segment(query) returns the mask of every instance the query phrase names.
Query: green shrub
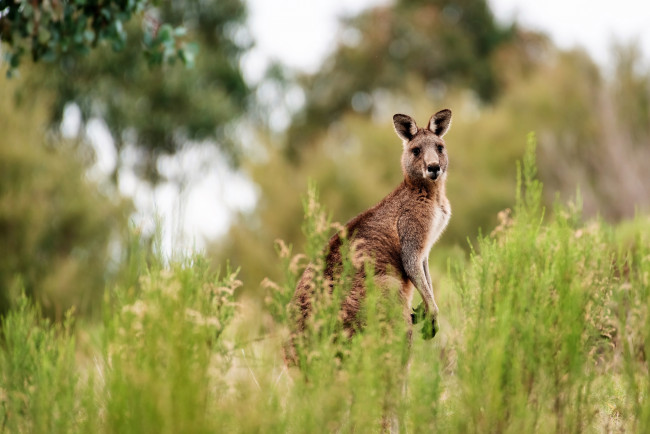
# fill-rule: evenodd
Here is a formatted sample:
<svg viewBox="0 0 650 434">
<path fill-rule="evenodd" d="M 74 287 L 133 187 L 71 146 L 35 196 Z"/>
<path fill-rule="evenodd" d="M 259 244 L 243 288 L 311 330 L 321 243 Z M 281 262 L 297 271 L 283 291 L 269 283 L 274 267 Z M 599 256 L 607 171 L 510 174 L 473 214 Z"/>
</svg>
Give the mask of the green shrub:
<svg viewBox="0 0 650 434">
<path fill-rule="evenodd" d="M 43 319 L 40 311 L 24 294 L 19 298 L 17 307 L 6 315 L 2 320 L 1 327 L 2 351 L 0 351 L 0 421 L 3 431 L 14 432 L 69 432 L 78 427 L 77 422 L 80 416 L 80 408 L 75 397 L 78 381 L 78 374 L 75 368 L 75 340 L 71 333 L 72 319 L 72 312 L 69 312 L 64 323 L 53 325 L 48 319 Z"/>
<path fill-rule="evenodd" d="M 78 148 L 53 138 L 45 130 L 47 97 L 35 96 L 21 106 L 14 103 L 17 82 L 3 82 L 0 92 L 0 129 L 2 136 L 0 143 L 0 317 L 19 301 L 21 290 L 40 304 L 43 313 L 56 320 L 62 321 L 67 310 L 74 306 L 78 314 L 96 314 L 101 311 L 100 302 L 109 277 L 116 267 L 112 261 L 116 246 L 120 246 L 120 238 L 127 225 L 128 203 L 115 195 L 107 194 L 101 187 L 87 178 Z"/>
<path fill-rule="evenodd" d="M 472 253 L 469 267 L 458 274 L 457 288 L 463 299 L 467 318 L 464 328 L 464 344 L 459 348 L 457 373 L 459 382 L 457 430 L 466 431 L 582 431 L 589 425 L 594 409 L 591 390 L 596 375 L 594 355 L 606 344 L 600 332 L 608 326 L 608 288 L 614 284 L 611 241 L 599 222 L 584 226 L 579 215 L 579 207 L 572 210 L 557 205 L 552 218 L 544 225 L 541 204 L 541 184 L 535 179 L 534 140 L 531 136 L 522 171 L 518 171 L 519 190 L 515 212 L 507 227 L 492 237 L 484 237 L 479 240 L 479 253 Z"/>
<path fill-rule="evenodd" d="M 212 416 L 216 401 L 227 389 L 221 376 L 228 367 L 223 357 L 225 353 L 220 337 L 233 316 L 235 309 L 233 292 L 241 284 L 236 279 L 236 274 L 228 270 L 223 278 L 209 269 L 207 261 L 198 255 L 180 263 L 161 269 L 151 268 L 144 271 L 133 294 L 117 289 L 119 299 L 105 323 L 104 350 L 106 425 L 110 432 L 206 432 L 214 423 Z"/>
<path fill-rule="evenodd" d="M 350 284 L 346 271 L 333 292 L 318 290 L 312 316 L 299 345 L 301 367 L 285 367 L 281 348 L 289 336 L 290 316 L 286 308 L 301 270 L 309 261 L 317 267 L 332 227 L 312 188 L 305 204 L 307 254 L 292 256 L 291 248 L 277 242 L 285 279 L 280 285 L 267 279 L 267 310 L 259 310 L 249 300 L 236 307 L 232 293 L 239 283 L 234 272 L 214 273 L 201 255 L 167 264 L 134 239 L 129 248 L 126 270 L 104 299 L 104 322 L 72 325 L 72 315 L 61 325 L 51 325 L 25 297 L 3 320 L 0 353 L 0 422 L 4 431 L 19 432 L 375 432 L 392 427 L 411 432 L 517 432 L 618 431 L 647 432 L 650 428 L 650 385 L 647 356 L 650 352 L 650 221 L 644 216 L 614 228 L 599 220 L 582 221 L 579 200 L 566 206 L 557 205 L 549 216 L 541 206 L 541 184 L 536 178 L 532 136 L 518 178 L 519 189 L 515 211 L 501 213 L 501 224 L 488 236 L 482 236 L 468 259 L 450 255 L 446 271 L 434 265 L 432 274 L 440 311 L 440 331 L 433 340 L 423 341 L 415 329 L 411 346 L 394 289 L 377 287 L 370 266 L 362 317 L 363 331 L 348 339 L 343 332 L 338 313 L 340 298 Z M 432 264 L 440 264 L 448 250 L 433 248 Z M 261 335 L 249 340 L 251 330 L 261 330 Z"/>
</svg>

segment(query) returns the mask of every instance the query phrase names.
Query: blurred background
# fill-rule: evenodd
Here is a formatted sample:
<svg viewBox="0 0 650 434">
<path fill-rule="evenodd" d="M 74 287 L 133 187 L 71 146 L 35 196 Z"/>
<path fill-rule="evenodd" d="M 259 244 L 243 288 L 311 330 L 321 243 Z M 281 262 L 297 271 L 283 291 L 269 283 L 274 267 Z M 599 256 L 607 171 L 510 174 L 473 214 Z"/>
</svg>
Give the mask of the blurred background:
<svg viewBox="0 0 650 434">
<path fill-rule="evenodd" d="M 450 159 L 448 194 L 455 215 L 431 260 L 443 265 L 449 255 L 464 256 L 478 233 L 489 234 L 498 223 L 496 214 L 514 203 L 516 162 L 523 154 L 527 133 L 534 130 L 538 139 L 538 164 L 547 202 L 572 200 L 579 189 L 585 215 L 615 222 L 650 212 L 650 46 L 650 6 L 645 0 L 620 0 L 615 7 L 604 1 L 431 0 L 353 1 L 185 0 L 159 3 L 154 11 L 161 21 L 186 28 L 187 38 L 199 46 L 194 66 L 173 65 L 150 66 L 142 53 L 143 17 L 137 15 L 124 23 L 125 43 L 118 47 L 100 43 L 85 56 L 65 56 L 53 61 L 23 61 L 12 78 L 0 78 L 0 314 L 10 308 L 21 290 L 40 301 L 48 315 L 59 319 L 70 306 L 90 315 L 97 311 L 107 284 L 122 272 L 133 230 L 153 243 L 158 230 L 162 251 L 170 257 L 195 249 L 204 250 L 214 263 L 241 267 L 242 292 L 256 298 L 261 292 L 260 281 L 280 275 L 274 241 L 280 238 L 302 251 L 302 203 L 310 179 L 317 181 L 323 203 L 336 221 L 344 222 L 378 201 L 400 183 L 400 143 L 392 129 L 392 114 L 400 112 L 412 115 L 422 125 L 440 108 L 453 109 L 453 125 L 447 137 Z M 0 7 L 0 21 L 7 16 Z"/>
</svg>

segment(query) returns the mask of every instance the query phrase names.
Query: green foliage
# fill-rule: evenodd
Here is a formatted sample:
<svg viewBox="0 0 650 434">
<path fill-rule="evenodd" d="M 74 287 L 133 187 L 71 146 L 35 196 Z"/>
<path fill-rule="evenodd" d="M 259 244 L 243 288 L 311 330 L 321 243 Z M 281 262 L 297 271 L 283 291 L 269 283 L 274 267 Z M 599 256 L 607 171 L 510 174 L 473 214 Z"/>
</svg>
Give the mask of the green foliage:
<svg viewBox="0 0 650 434">
<path fill-rule="evenodd" d="M 42 319 L 40 310 L 23 294 L 19 299 L 16 308 L 3 318 L 0 327 L 2 350 L 0 354 L 0 418 L 3 430 L 11 432 L 67 432 L 77 428 L 76 421 L 79 416 L 79 408 L 76 402 L 76 389 L 79 376 L 75 369 L 75 341 L 71 329 L 73 321 L 72 311 L 68 312 L 64 324 L 53 325 L 47 320 Z"/>
<path fill-rule="evenodd" d="M 314 261 L 320 259 L 323 254 L 323 247 L 327 242 L 330 236 L 331 217 L 327 217 L 325 212 L 319 202 L 319 194 L 316 184 L 310 180 L 308 187 L 307 197 L 302 200 L 303 210 L 305 218 L 302 227 L 302 231 L 306 239 L 306 254 L 309 260 Z"/>
<path fill-rule="evenodd" d="M 0 41 L 6 43 L 8 49 L 4 56 L 10 67 L 7 74 L 12 75 L 18 67 L 24 54 L 29 52 L 34 62 L 41 61 L 52 62 L 68 54 L 79 54 L 86 55 L 101 43 L 107 43 L 116 51 L 122 50 L 127 42 L 126 24 L 135 16 L 142 16 L 143 11 L 152 7 L 152 2 L 144 0 L 136 0 L 125 2 L 89 2 L 82 0 L 67 2 L 35 2 L 4 0 L 0 2 Z M 169 24 L 162 24 L 150 15 L 150 23 L 143 39 L 149 64 L 160 64 L 164 61 L 172 61 L 177 58 L 189 65 L 193 65 L 193 58 L 196 53 L 195 48 L 182 43 L 181 39 L 185 30 L 181 27 L 173 29 Z"/>
<path fill-rule="evenodd" d="M 611 75 L 603 74 L 589 56 L 580 50 L 559 50 L 548 38 L 519 27 L 499 26 L 481 1 L 405 1 L 368 10 L 358 16 L 345 19 L 340 43 L 319 71 L 299 78 L 306 101 L 297 108 L 287 131 L 279 136 L 261 130 L 262 158 L 243 165 L 261 195 L 254 212 L 238 219 L 226 237 L 210 249 L 219 262 L 228 258 L 242 268 L 242 277 L 251 293 L 265 276 L 279 280 L 280 272 L 274 265 L 273 242 L 278 238 L 302 249 L 300 195 L 307 189 L 307 179 L 315 179 L 334 218 L 343 222 L 376 203 L 400 182 L 399 159 L 400 147 L 392 129 L 391 116 L 399 111 L 413 115 L 422 125 L 436 109 L 447 107 L 454 112 L 453 125 L 446 138 L 450 157 L 448 192 L 454 215 L 439 244 L 459 254 L 468 249 L 467 238 L 488 232 L 498 223 L 495 217 L 503 209 L 514 207 L 515 162 L 523 156 L 522 136 L 537 130 L 540 178 L 547 184 L 543 203 L 550 207 L 557 193 L 566 202 L 579 186 L 586 217 L 601 216 L 612 222 L 650 210 L 650 172 L 644 168 L 650 157 L 648 127 L 648 70 L 635 46 L 614 47 Z M 478 91 L 478 74 L 489 74 L 493 99 Z M 447 49 L 446 40 L 458 41 L 459 49 Z"/>
<path fill-rule="evenodd" d="M 255 214 L 248 219 L 244 218 L 232 227 L 226 239 L 214 246 L 215 253 L 221 258 L 229 258 L 233 264 L 243 265 L 254 259 L 256 265 L 252 267 L 242 266 L 242 280 L 256 286 L 265 276 L 277 281 L 280 277 L 280 270 L 275 266 L 276 256 L 273 247 L 275 239 L 280 238 L 311 255 L 320 250 L 324 244 L 315 241 L 313 247 L 306 247 L 303 229 L 304 208 L 299 199 L 308 187 L 311 178 L 319 185 L 321 201 L 328 205 L 332 215 L 343 222 L 376 203 L 393 189 L 402 180 L 399 165 L 401 146 L 389 122 L 380 127 L 359 116 L 349 115 L 338 127 L 338 133 L 314 145 L 311 157 L 296 165 L 284 159 L 283 151 L 268 145 L 269 158 L 264 164 L 250 165 L 248 170 L 262 192 Z M 254 286 L 248 286 L 245 291 L 255 290 Z M 322 226 L 325 222 L 313 222 Z M 331 216 L 324 216 L 326 221 Z M 324 237 L 331 235 L 328 231 Z"/>
<path fill-rule="evenodd" d="M 301 78 L 306 100 L 282 141 L 268 131 L 258 130 L 262 157 L 243 163 L 262 193 L 256 214 L 244 216 L 219 247 L 221 256 L 242 267 L 241 273 L 214 273 L 203 256 L 167 262 L 156 251 L 156 240 L 142 240 L 135 229 L 123 239 L 125 206 L 104 188 L 88 181 L 78 158 L 84 146 L 46 139 L 48 120 L 56 129 L 67 104 L 77 104 L 85 122 L 96 116 L 107 122 L 121 160 L 130 144 L 139 148 L 139 175 L 158 181 L 157 158 L 202 140 L 214 141 L 234 163 L 242 152 L 231 131 L 249 106 L 250 91 L 238 63 L 252 41 L 242 25 L 246 8 L 240 0 L 168 2 L 160 5 L 161 23 L 116 17 L 102 35 L 83 14 L 47 25 L 65 26 L 67 45 L 45 26 L 46 8 L 73 7 L 78 3 L 17 3 L 0 2 L 0 32 L 12 64 L 36 47 L 39 64 L 55 53 L 59 67 L 21 65 L 21 76 L 0 89 L 0 311 L 0 427 L 9 432 L 375 432 L 390 425 L 411 432 L 454 432 L 649 431 L 650 425 L 648 362 L 650 351 L 650 221 L 642 216 L 648 203 L 648 75 L 634 46 L 616 48 L 617 60 L 608 81 L 583 52 L 557 50 L 542 36 L 496 24 L 484 1 L 400 1 L 347 20 L 340 45 L 319 73 Z M 347 219 L 377 202 L 401 180 L 398 162 L 401 149 L 389 123 L 393 112 L 406 111 L 424 123 L 434 107 L 452 107 L 455 123 L 447 138 L 451 160 L 448 189 L 454 212 L 449 229 L 430 257 L 442 328 L 432 341 L 422 341 L 417 325 L 410 349 L 394 288 L 378 288 L 369 268 L 362 332 L 349 339 L 343 333 L 337 307 L 351 284 L 349 260 L 333 292 L 319 291 L 306 334 L 296 340 L 302 368 L 285 369 L 281 354 L 291 329 L 289 304 L 299 275 L 309 262 L 322 271 L 322 248 L 336 225 L 329 215 Z M 554 194 L 543 193 L 535 164 L 535 148 L 546 190 L 568 198 L 578 183 L 584 198 L 546 212 Z M 615 226 L 581 217 L 583 211 L 616 219 L 640 211 L 636 219 Z M 27 32 L 6 40 L 8 20 L 16 7 Z M 83 322 L 107 286 L 102 322 Z M 237 309 L 232 296 L 240 278 L 250 288 Z M 266 307 L 257 307 L 255 288 L 264 277 Z M 175 58 L 195 68 L 148 67 Z M 538 130 L 539 146 L 531 135 L 525 152 L 520 140 L 530 130 Z M 488 236 L 474 237 L 478 228 L 489 234 L 498 210 L 500 225 Z M 138 5 L 105 3 L 98 10 Z M 83 61 L 76 55 L 97 44 Z M 321 200 L 309 178 L 321 185 Z M 309 191 L 301 209 L 299 195 Z M 326 215 L 319 199 L 333 211 Z"/>
<path fill-rule="evenodd" d="M 118 183 L 126 148 L 137 154 L 133 169 L 143 180 L 155 183 L 161 181 L 158 163 L 158 156 L 170 155 L 196 142 L 209 142 L 223 151 L 223 155 L 233 164 L 239 160 L 241 148 L 234 138 L 233 125 L 248 109 L 250 87 L 244 80 L 240 65 L 241 56 L 250 48 L 252 41 L 243 24 L 246 14 L 245 4 L 238 0 L 208 2 L 189 0 L 181 2 L 162 2 L 154 12 L 147 12 L 143 23 L 136 18 L 124 23 L 122 31 L 127 38 L 118 53 L 105 44 L 100 44 L 85 57 L 66 56 L 55 69 L 48 65 L 24 65 L 16 94 L 17 101 L 28 101 L 38 94 L 48 94 L 53 98 L 46 103 L 54 133 L 58 133 L 66 106 L 75 105 L 80 109 L 82 117 L 78 140 L 88 140 L 84 128 L 91 119 L 102 119 L 108 127 L 118 158 L 112 180 Z M 153 69 L 150 63 L 163 61 L 168 65 Z M 178 59 L 193 68 L 178 67 Z M 147 51 L 147 60 L 142 54 L 143 45 Z"/>
<path fill-rule="evenodd" d="M 618 115 L 618 121 L 622 123 L 636 144 L 646 143 L 650 133 L 650 71 L 642 66 L 643 58 L 639 45 L 634 44 L 616 46 L 613 52 L 615 61 L 615 78 L 613 82 L 615 103 Z"/>
<path fill-rule="evenodd" d="M 269 291 L 283 293 L 268 299 L 276 320 L 248 304 L 235 307 L 232 292 L 240 284 L 230 271 L 219 277 L 200 256 L 167 264 L 136 241 L 128 258 L 130 272 L 107 293 L 103 323 L 73 328 L 71 314 L 62 326 L 44 321 L 26 298 L 3 320 L 0 353 L 0 422 L 8 431 L 121 432 L 375 432 L 389 428 L 418 432 L 488 432 L 647 431 L 650 427 L 650 383 L 647 376 L 650 345 L 650 222 L 645 216 L 613 228 L 600 220 L 582 221 L 579 204 L 557 205 L 545 221 L 541 184 L 535 177 L 535 142 L 531 135 L 518 182 L 520 188 L 513 215 L 502 215 L 502 223 L 490 236 L 480 237 L 470 260 L 450 259 L 444 279 L 436 268 L 432 270 L 440 312 L 441 330 L 432 341 L 424 341 L 416 333 L 409 347 L 401 306 L 391 288 L 377 286 L 370 267 L 363 313 L 364 330 L 350 339 L 342 335 L 337 307 L 350 279 L 343 278 L 333 293 L 321 292 L 302 344 L 301 368 L 285 368 L 280 351 L 288 335 L 289 318 L 283 310 L 306 261 L 278 241 L 286 282 L 266 286 Z M 320 205 L 312 188 L 306 202 L 306 245 L 315 245 L 331 228 Z M 261 337 L 244 341 L 240 335 L 263 324 Z M 435 247 L 432 260 L 446 252 Z"/>
<path fill-rule="evenodd" d="M 148 267 L 139 260 L 146 250 L 130 258 L 141 276 L 135 286 L 117 287 L 107 293 L 103 326 L 85 324 L 75 329 L 71 311 L 62 325 L 52 325 L 25 296 L 20 298 L 18 306 L 3 319 L 0 356 L 0 419 L 3 429 L 13 432 L 180 432 L 206 432 L 215 430 L 214 410 L 228 387 L 224 375 L 230 364 L 221 335 L 235 314 L 234 291 L 240 284 L 234 273 L 227 269 L 224 277 L 210 269 L 206 260 L 198 256 L 162 268 L 154 261 Z M 90 349 L 76 343 L 78 337 L 80 342 L 92 343 Z M 81 351 L 89 351 L 89 358 L 79 356 Z"/>
<path fill-rule="evenodd" d="M 523 167 L 523 180 L 517 181 L 525 190 L 518 198 L 515 216 L 506 229 L 495 237 L 479 239 L 480 255 L 472 254 L 472 267 L 461 275 L 458 290 L 465 301 L 467 320 L 464 353 L 471 356 L 458 359 L 458 375 L 460 383 L 474 386 L 462 389 L 458 399 L 465 404 L 464 418 L 457 421 L 459 430 L 498 431 L 514 429 L 526 431 L 582 431 L 588 426 L 594 405 L 591 389 L 597 373 L 592 355 L 607 345 L 601 336 L 602 329 L 610 325 L 599 321 L 609 321 L 607 289 L 615 284 L 611 264 L 613 252 L 607 248 L 607 237 L 602 230 L 586 230 L 574 213 L 558 207 L 551 222 L 542 226 L 541 185 L 534 178 L 534 141 L 531 137 Z"/>
<path fill-rule="evenodd" d="M 331 222 L 331 218 L 327 216 L 319 201 L 318 190 L 314 182 L 309 182 L 307 195 L 302 201 L 304 216 L 302 230 L 306 239 L 305 254 L 291 255 L 292 246 L 287 246 L 284 241 L 279 239 L 275 241 L 276 251 L 282 263 L 284 282 L 282 287 L 267 277 L 261 282 L 261 286 L 270 290 L 266 300 L 269 309 L 275 320 L 282 323 L 291 321 L 287 307 L 288 307 L 299 278 L 298 271 L 304 267 L 306 263 L 310 263 L 322 272 L 324 265 L 324 256 L 325 252 L 323 248 L 327 243 L 332 233 L 332 229 L 340 226 Z M 318 280 L 315 285 L 322 285 L 322 274 L 317 273 L 315 277 Z M 333 333 L 335 329 L 328 329 L 328 333 Z"/>
<path fill-rule="evenodd" d="M 303 79 L 302 84 L 306 98 L 306 104 L 294 118 L 288 132 L 288 152 L 293 156 L 311 145 L 313 139 L 321 134 L 324 121 L 328 126 L 349 111 L 370 115 L 386 94 L 403 93 L 414 79 L 426 84 L 429 89 L 463 86 L 474 91 L 485 101 L 493 100 L 499 93 L 499 73 L 494 58 L 499 48 L 511 42 L 515 35 L 511 29 L 498 24 L 484 0 L 458 0 L 416 1 L 397 1 L 394 6 L 380 6 L 344 20 L 343 40 L 318 72 Z M 351 40 L 346 40 L 346 35 L 353 35 Z"/>
<path fill-rule="evenodd" d="M 371 277 L 366 281 L 368 296 L 365 301 L 363 313 L 364 332 L 356 334 L 349 342 L 343 334 L 334 333 L 328 334 L 331 330 L 327 325 L 337 318 L 340 296 L 331 299 L 321 298 L 312 324 L 308 330 L 309 338 L 302 341 L 304 354 L 301 360 L 300 375 L 297 379 L 288 402 L 295 413 L 287 413 L 288 425 L 294 430 L 307 429 L 312 432 L 340 430 L 348 432 L 361 430 L 375 432 L 388 425 L 395 424 L 394 419 L 404 423 L 406 406 L 402 395 L 406 380 L 408 355 L 408 341 L 396 291 L 383 290 L 375 285 Z M 346 285 L 342 280 L 341 288 L 335 289 L 334 295 Z"/>
<path fill-rule="evenodd" d="M 118 289 L 110 295 L 117 300 L 106 315 L 104 345 L 105 393 L 107 417 L 105 421 L 108 430 L 115 432 L 174 432 L 207 431 L 213 424 L 210 413 L 215 401 L 226 388 L 223 378 L 212 376 L 213 371 L 221 372 L 228 367 L 224 358 L 225 350 L 220 338 L 225 328 L 232 319 L 235 307 L 233 292 L 241 284 L 236 278 L 236 274 L 227 270 L 223 278 L 209 268 L 206 260 L 197 256 L 164 269 L 143 269 L 135 292 L 132 288 Z"/>
<path fill-rule="evenodd" d="M 100 187 L 87 179 L 76 148 L 72 144 L 48 140 L 44 133 L 45 116 L 43 108 L 45 98 L 37 98 L 20 109 L 12 103 L 12 84 L 0 89 L 0 129 L 4 133 L 0 147 L 0 282 L 0 316 L 6 313 L 18 296 L 21 290 L 40 303 L 45 314 L 62 321 L 65 312 L 74 305 L 82 313 L 97 312 L 102 293 L 111 274 L 117 266 L 113 252 L 126 225 L 127 202 L 103 192 Z"/>
<path fill-rule="evenodd" d="M 378 202 L 400 182 L 399 158 L 401 147 L 392 128 L 391 115 L 401 111 L 412 114 L 422 125 L 436 108 L 449 107 L 453 112 L 453 125 L 445 137 L 450 160 L 447 192 L 454 214 L 438 245 L 458 252 L 468 248 L 467 237 L 473 240 L 479 232 L 488 233 L 498 222 L 496 217 L 500 210 L 514 207 L 516 161 L 523 156 L 522 138 L 530 131 L 537 131 L 539 177 L 545 181 L 544 205 L 551 206 L 557 194 L 566 202 L 580 188 L 585 217 L 600 215 L 610 221 L 634 217 L 636 211 L 646 213 L 650 206 L 650 173 L 644 168 L 650 152 L 640 120 L 645 117 L 647 74 L 634 50 L 623 50 L 620 55 L 625 61 L 618 68 L 614 79 L 605 80 L 591 59 L 579 51 L 565 52 L 555 49 L 541 38 L 525 34 L 528 42 L 501 47 L 496 55 L 505 72 L 503 94 L 490 105 L 481 104 L 464 88 L 448 87 L 445 93 L 431 92 L 427 83 L 411 75 L 401 76 L 407 86 L 393 91 L 378 89 L 372 111 L 368 115 L 348 111 L 335 122 L 323 117 L 317 124 L 319 132 L 302 151 L 298 162 L 285 158 L 282 147 L 270 138 L 263 137 L 267 158 L 258 163 L 251 163 L 245 168 L 260 189 L 260 200 L 253 215 L 239 219 L 224 242 L 220 240 L 214 251 L 221 260 L 228 258 L 241 267 L 243 280 L 255 284 L 267 276 L 278 280 L 279 272 L 273 265 L 273 240 L 280 238 L 298 247 L 302 247 L 300 195 L 306 188 L 308 179 L 314 179 L 321 188 L 322 201 L 327 204 L 335 219 L 343 222 Z"/>
</svg>

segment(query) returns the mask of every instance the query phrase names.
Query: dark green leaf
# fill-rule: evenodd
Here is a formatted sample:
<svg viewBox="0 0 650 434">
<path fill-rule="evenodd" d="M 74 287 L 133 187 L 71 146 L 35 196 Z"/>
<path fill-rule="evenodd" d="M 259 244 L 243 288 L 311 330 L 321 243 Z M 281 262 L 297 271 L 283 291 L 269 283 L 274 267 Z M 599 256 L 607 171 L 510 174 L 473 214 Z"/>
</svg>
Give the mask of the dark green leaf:
<svg viewBox="0 0 650 434">
<path fill-rule="evenodd" d="M 48 29 L 44 27 L 40 27 L 39 30 L 38 35 L 38 39 L 41 44 L 44 44 L 51 38 L 51 34 Z"/>
</svg>

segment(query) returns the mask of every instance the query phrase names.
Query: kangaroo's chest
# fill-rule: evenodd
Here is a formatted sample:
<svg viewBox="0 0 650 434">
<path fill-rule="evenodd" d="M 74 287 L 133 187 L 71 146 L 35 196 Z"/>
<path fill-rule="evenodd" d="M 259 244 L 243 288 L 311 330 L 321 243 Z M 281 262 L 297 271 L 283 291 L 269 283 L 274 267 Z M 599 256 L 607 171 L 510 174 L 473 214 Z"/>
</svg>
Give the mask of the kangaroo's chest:
<svg viewBox="0 0 650 434">
<path fill-rule="evenodd" d="M 448 224 L 451 216 L 451 209 L 448 200 L 444 200 L 432 207 L 432 211 L 430 216 L 429 225 L 424 246 L 424 254 L 428 255 L 432 246 L 439 238 L 444 231 Z"/>
</svg>

